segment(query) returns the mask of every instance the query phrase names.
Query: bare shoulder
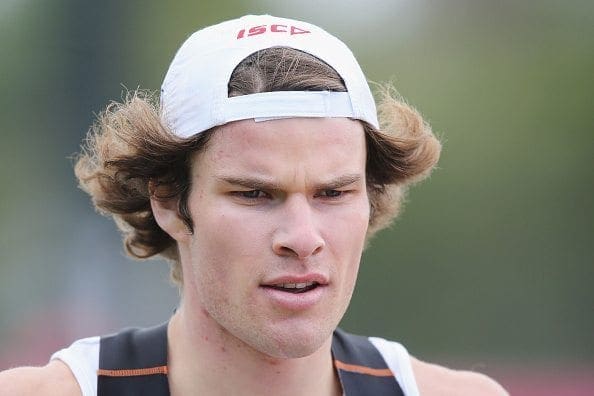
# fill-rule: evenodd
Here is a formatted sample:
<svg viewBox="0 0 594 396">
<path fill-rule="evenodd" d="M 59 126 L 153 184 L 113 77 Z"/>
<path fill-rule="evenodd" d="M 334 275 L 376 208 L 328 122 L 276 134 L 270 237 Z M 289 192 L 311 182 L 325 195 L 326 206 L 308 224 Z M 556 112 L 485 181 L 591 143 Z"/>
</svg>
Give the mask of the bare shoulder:
<svg viewBox="0 0 594 396">
<path fill-rule="evenodd" d="M 82 394 L 77 382 L 71 371 L 65 364 L 58 360 L 54 360 L 44 367 L 22 367 L 0 372 L 0 396 L 20 396 L 37 395 L 41 396 L 48 395 L 81 396 Z"/>
<path fill-rule="evenodd" d="M 486 375 L 469 371 L 458 371 L 434 364 L 427 363 L 411 357 L 412 366 L 419 389 L 421 395 L 428 396 L 438 396 L 442 395 L 453 396 L 510 396 L 501 385 Z"/>
</svg>

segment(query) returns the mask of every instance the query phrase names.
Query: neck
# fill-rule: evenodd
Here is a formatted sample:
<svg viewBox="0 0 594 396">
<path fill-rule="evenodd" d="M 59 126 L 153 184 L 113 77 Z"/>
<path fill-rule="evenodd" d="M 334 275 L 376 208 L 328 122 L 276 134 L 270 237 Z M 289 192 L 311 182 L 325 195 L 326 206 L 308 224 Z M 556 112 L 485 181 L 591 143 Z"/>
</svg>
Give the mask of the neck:
<svg viewBox="0 0 594 396">
<path fill-rule="evenodd" d="M 252 348 L 218 326 L 204 310 L 188 310 L 186 304 L 182 304 L 170 322 L 168 332 L 169 354 L 168 358 L 170 390 L 172 395 L 201 394 L 212 396 L 234 394 L 250 395 L 279 394 L 290 396 L 307 394 L 326 395 L 341 395 L 341 387 L 333 366 L 331 351 L 331 337 L 314 353 L 306 357 L 291 359 L 271 357 Z"/>
</svg>

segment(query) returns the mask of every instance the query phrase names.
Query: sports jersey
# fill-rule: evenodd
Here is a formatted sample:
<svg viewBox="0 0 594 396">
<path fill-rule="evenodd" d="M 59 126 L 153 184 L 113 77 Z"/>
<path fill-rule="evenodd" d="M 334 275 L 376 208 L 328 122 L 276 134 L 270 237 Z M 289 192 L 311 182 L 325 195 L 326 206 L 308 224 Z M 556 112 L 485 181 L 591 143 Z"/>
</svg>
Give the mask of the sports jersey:
<svg viewBox="0 0 594 396">
<path fill-rule="evenodd" d="M 53 354 L 51 360 L 57 359 L 62 361 L 70 368 L 82 391 L 82 396 L 109 396 L 126 395 L 165 396 L 169 395 L 167 375 L 167 323 L 155 327 L 144 329 L 127 329 L 113 335 L 87 338 L 76 341 L 70 346 Z M 332 348 L 333 362 L 341 383 L 344 396 L 381 395 L 419 396 L 408 353 L 401 344 L 380 338 L 357 336 L 338 329 L 333 333 Z"/>
</svg>

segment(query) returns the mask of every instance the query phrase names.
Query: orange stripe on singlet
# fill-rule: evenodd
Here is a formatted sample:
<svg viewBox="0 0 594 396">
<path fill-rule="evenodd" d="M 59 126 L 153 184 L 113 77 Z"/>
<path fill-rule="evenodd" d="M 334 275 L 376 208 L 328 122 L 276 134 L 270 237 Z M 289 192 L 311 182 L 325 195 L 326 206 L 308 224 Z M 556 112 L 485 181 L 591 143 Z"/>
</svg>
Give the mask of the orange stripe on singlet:
<svg viewBox="0 0 594 396">
<path fill-rule="evenodd" d="M 335 367 L 342 370 L 356 373 L 374 376 L 381 377 L 390 377 L 394 376 L 393 372 L 389 368 L 381 369 L 377 369 L 364 366 L 349 364 L 342 362 L 338 360 L 334 360 Z"/>
<path fill-rule="evenodd" d="M 122 369 L 116 370 L 98 369 L 96 373 L 100 376 L 115 377 L 120 377 L 143 376 L 149 375 L 162 374 L 167 375 L 168 371 L 167 366 L 160 366 L 156 367 L 139 369 Z"/>
<path fill-rule="evenodd" d="M 97 375 L 102 375 L 106 377 L 133 377 L 143 375 L 167 374 L 167 366 L 160 366 L 156 367 L 152 367 L 141 369 L 133 369 L 111 370 L 101 369 L 97 370 Z M 394 373 L 389 368 L 381 369 L 376 369 L 369 367 L 345 363 L 338 360 L 334 360 L 334 365 L 338 369 L 355 373 L 370 375 L 377 377 L 393 377 Z"/>
<path fill-rule="evenodd" d="M 116 377 L 145 376 L 145 375 L 168 374 L 168 370 L 167 366 L 159 366 L 157 367 L 138 369 L 122 369 L 116 370 L 98 369 L 97 374 L 101 376 Z M 377 369 L 358 365 L 348 364 L 338 360 L 334 360 L 335 367 L 342 370 L 362 374 L 380 377 L 389 377 L 394 376 L 393 372 L 389 369 Z"/>
</svg>

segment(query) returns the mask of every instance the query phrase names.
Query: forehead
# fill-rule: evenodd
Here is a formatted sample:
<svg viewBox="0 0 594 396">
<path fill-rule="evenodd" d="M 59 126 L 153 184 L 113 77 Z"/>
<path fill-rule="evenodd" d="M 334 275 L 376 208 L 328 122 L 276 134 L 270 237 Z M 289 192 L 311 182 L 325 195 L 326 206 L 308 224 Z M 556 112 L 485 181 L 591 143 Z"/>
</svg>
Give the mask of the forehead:
<svg viewBox="0 0 594 396">
<path fill-rule="evenodd" d="M 195 160 L 200 163 L 199 168 L 207 169 L 214 172 L 245 172 L 262 173 L 268 175 L 280 175 L 288 172 L 307 173 L 311 178 L 315 172 L 328 174 L 364 172 L 366 154 L 364 132 L 362 122 L 344 118 L 289 118 L 259 122 L 250 119 L 230 123 L 218 128 L 210 139 L 207 149 Z"/>
</svg>

